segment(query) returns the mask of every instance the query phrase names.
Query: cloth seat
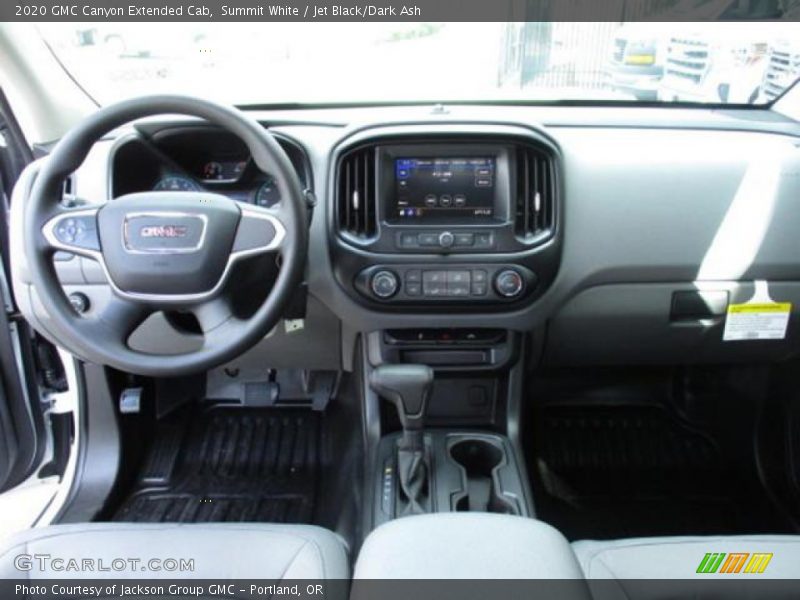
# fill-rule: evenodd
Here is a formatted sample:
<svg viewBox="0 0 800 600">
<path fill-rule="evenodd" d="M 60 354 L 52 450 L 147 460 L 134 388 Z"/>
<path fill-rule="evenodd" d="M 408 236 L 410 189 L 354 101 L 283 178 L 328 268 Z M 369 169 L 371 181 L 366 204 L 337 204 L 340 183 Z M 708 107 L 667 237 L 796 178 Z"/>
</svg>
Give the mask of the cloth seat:
<svg viewBox="0 0 800 600">
<path fill-rule="evenodd" d="M 764 571 L 755 574 L 762 578 L 784 578 L 795 579 L 800 577 L 800 536 L 784 535 L 753 535 L 749 536 L 699 536 L 634 538 L 610 541 L 579 541 L 571 544 L 587 579 L 615 578 L 620 579 L 681 579 L 701 577 L 707 578 L 713 568 L 713 563 L 709 566 L 711 560 L 720 562 L 712 574 L 716 577 L 741 577 L 756 554 L 762 557 L 757 559 L 765 562 Z M 723 558 L 710 556 L 702 569 L 706 573 L 697 573 L 706 555 L 723 554 Z M 768 560 L 762 556 L 771 554 Z"/>
<path fill-rule="evenodd" d="M 11 537 L 0 549 L 0 578 L 30 579 L 121 578 L 154 579 L 171 578 L 220 579 L 349 579 L 348 553 L 344 541 L 332 532 L 316 526 L 267 524 L 171 524 L 107 523 L 60 525 L 29 530 Z M 192 569 L 182 568 L 180 562 L 174 565 L 167 560 L 179 561 L 192 561 Z"/>
</svg>

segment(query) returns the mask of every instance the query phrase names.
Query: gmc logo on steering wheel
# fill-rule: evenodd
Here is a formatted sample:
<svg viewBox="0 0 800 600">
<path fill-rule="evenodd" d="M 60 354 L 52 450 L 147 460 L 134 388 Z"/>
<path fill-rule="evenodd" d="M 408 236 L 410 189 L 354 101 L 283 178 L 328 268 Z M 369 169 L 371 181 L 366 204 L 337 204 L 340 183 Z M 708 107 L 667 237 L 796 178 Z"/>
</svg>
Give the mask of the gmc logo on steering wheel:
<svg viewBox="0 0 800 600">
<path fill-rule="evenodd" d="M 144 238 L 179 238 L 186 237 L 187 233 L 187 226 L 169 225 L 165 225 L 163 226 L 145 226 L 140 229 L 140 236 Z"/>
</svg>

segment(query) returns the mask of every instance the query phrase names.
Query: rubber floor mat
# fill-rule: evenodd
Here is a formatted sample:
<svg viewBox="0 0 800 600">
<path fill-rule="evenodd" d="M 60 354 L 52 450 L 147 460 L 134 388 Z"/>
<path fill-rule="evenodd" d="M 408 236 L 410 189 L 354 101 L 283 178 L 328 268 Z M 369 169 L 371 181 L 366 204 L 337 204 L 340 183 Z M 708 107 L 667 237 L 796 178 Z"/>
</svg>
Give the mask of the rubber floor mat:
<svg viewBox="0 0 800 600">
<path fill-rule="evenodd" d="M 769 529 L 758 517 L 763 512 L 737 483 L 734 474 L 714 440 L 703 432 L 692 429 L 660 406 L 595 406 L 556 405 L 543 406 L 538 412 L 532 464 L 538 516 L 559 528 L 569 539 L 602 538 L 661 535 L 741 533 L 746 530 L 759 531 Z"/>
<path fill-rule="evenodd" d="M 277 522 L 310 523 L 313 516 L 320 457 L 320 416 L 312 410 L 217 408 L 197 416 L 188 424 L 178 420 L 161 425 L 133 492 L 113 517 L 115 521 L 154 522 Z"/>
</svg>

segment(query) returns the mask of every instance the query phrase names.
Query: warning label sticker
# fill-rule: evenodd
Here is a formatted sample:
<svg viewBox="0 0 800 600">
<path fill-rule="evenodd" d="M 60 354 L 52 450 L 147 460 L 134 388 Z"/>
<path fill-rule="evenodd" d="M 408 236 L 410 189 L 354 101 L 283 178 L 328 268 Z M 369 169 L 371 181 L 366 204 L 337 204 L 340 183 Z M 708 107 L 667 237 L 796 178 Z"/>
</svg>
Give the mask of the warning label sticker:
<svg viewBox="0 0 800 600">
<path fill-rule="evenodd" d="M 752 302 L 744 304 L 731 304 L 728 308 L 723 337 L 723 341 L 750 340 L 779 340 L 785 338 L 791 310 L 791 303 L 756 303 Z"/>
</svg>

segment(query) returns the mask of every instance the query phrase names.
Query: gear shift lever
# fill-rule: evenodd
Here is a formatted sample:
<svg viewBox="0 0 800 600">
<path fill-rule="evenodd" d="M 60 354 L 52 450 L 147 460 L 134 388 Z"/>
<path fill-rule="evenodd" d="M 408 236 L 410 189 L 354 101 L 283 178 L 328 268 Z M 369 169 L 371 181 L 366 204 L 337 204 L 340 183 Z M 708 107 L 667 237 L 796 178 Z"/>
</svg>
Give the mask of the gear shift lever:
<svg viewBox="0 0 800 600">
<path fill-rule="evenodd" d="M 400 443 L 398 453 L 398 472 L 401 488 L 408 501 L 406 512 L 412 514 L 425 513 L 424 509 L 420 502 L 427 491 L 427 463 L 424 445 L 425 412 L 433 381 L 433 370 L 423 365 L 381 365 L 370 374 L 370 385 L 375 392 L 395 405 L 403 430 L 403 437 Z"/>
</svg>

